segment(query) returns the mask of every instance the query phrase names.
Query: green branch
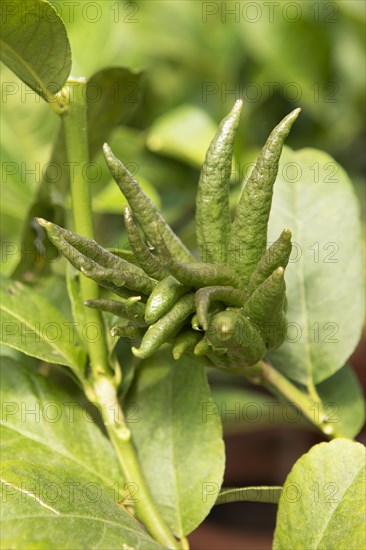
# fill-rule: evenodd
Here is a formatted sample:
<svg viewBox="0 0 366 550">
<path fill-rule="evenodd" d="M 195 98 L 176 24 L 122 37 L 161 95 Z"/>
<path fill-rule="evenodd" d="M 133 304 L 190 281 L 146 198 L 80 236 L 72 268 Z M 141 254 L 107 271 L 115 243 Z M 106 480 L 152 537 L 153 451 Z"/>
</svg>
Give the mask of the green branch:
<svg viewBox="0 0 366 550">
<path fill-rule="evenodd" d="M 61 117 L 64 129 L 67 157 L 70 169 L 70 185 L 73 215 L 75 231 L 81 235 L 93 239 L 94 231 L 91 210 L 91 200 L 90 185 L 86 178 L 89 160 L 85 95 L 85 79 L 69 80 L 62 92 L 65 108 Z M 86 323 L 96 327 L 100 336 L 96 341 L 89 340 L 87 344 L 92 370 L 94 375 L 100 374 L 111 375 L 111 371 L 108 360 L 107 348 L 104 339 L 104 326 L 101 311 L 85 308 L 85 319 Z M 83 301 L 99 298 L 99 287 L 93 280 L 81 275 L 80 280 L 81 297 Z"/>
<path fill-rule="evenodd" d="M 177 541 L 161 517 L 146 485 L 131 438 L 131 434 L 124 420 L 124 416 L 118 401 L 116 385 L 109 363 L 107 347 L 104 335 L 104 326 L 101 311 L 97 309 L 85 308 L 85 321 L 97 327 L 101 338 L 94 342 L 87 341 L 91 367 L 91 386 L 84 388 L 88 397 L 100 406 L 105 426 L 115 450 L 125 482 L 135 482 L 139 488 L 135 506 L 137 517 L 145 526 L 153 538 L 165 547 L 173 549 L 188 548 L 185 540 Z M 61 110 L 65 136 L 67 156 L 70 167 L 70 183 L 75 231 L 82 236 L 94 239 L 90 186 L 86 178 L 89 161 L 85 93 L 85 79 L 69 80 L 62 91 L 61 98 L 64 106 Z M 81 275 L 80 280 L 81 297 L 83 301 L 99 299 L 99 287 L 94 281 Z"/>
<path fill-rule="evenodd" d="M 305 393 L 298 388 L 278 371 L 269 364 L 263 361 L 261 361 L 250 367 L 244 367 L 240 369 L 232 369 L 233 374 L 237 370 L 237 374 L 243 376 L 249 381 L 254 384 L 263 386 L 276 396 L 280 395 L 284 397 L 299 408 L 304 416 L 325 435 L 329 438 L 346 437 L 345 435 L 336 430 L 335 426 L 327 421 L 327 416 L 320 398 Z"/>
<path fill-rule="evenodd" d="M 185 539 L 177 541 L 161 517 L 151 496 L 145 480 L 141 471 L 139 463 L 131 439 L 131 434 L 125 422 L 123 412 L 119 404 L 116 390 L 112 383 L 106 378 L 101 378 L 94 385 L 96 400 L 100 406 L 105 426 L 110 438 L 121 466 L 125 482 L 132 482 L 137 485 L 138 489 L 134 506 L 138 518 L 145 526 L 151 535 L 166 548 L 173 549 L 183 549 L 188 547 Z"/>
</svg>

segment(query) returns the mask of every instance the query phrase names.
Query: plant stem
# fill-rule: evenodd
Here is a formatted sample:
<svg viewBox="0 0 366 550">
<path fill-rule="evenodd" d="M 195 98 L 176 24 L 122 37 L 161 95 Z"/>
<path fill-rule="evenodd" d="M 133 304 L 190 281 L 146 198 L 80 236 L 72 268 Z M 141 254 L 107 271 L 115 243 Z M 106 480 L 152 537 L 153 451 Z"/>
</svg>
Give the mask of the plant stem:
<svg viewBox="0 0 366 550">
<path fill-rule="evenodd" d="M 123 413 L 118 401 L 116 390 L 111 381 L 104 377 L 99 379 L 94 385 L 95 392 L 97 401 L 100 406 L 105 426 L 115 450 L 123 472 L 125 481 L 132 482 L 137 485 L 138 489 L 134 506 L 137 516 L 154 538 L 165 547 L 171 549 L 179 549 L 188 548 L 185 539 L 178 541 L 173 535 L 162 519 L 151 496 L 140 468 L 134 447 L 131 441 L 131 433 L 126 424 L 124 418 Z"/>
<path fill-rule="evenodd" d="M 279 394 L 283 396 L 301 410 L 302 414 L 313 424 L 328 437 L 333 438 L 346 436 L 336 430 L 335 426 L 327 421 L 327 415 L 319 397 L 315 400 L 314 395 L 308 395 L 302 391 L 269 364 L 263 361 L 259 361 L 255 366 L 241 368 L 239 374 L 254 384 L 263 386 L 276 395 Z"/>
<path fill-rule="evenodd" d="M 135 504 L 137 517 L 145 526 L 155 540 L 167 548 L 176 549 L 187 548 L 185 539 L 177 541 L 161 517 L 150 494 L 139 465 L 135 449 L 131 440 L 131 434 L 125 422 L 122 410 L 119 404 L 116 387 L 117 384 L 109 364 L 107 347 L 104 335 L 104 326 L 101 312 L 96 309 L 85 308 L 85 321 L 97 327 L 100 338 L 87 342 L 91 366 L 91 385 L 84 388 L 88 397 L 100 406 L 105 426 L 117 455 L 125 482 L 135 483 L 138 487 L 138 500 Z M 75 231 L 81 235 L 93 239 L 94 235 L 92 216 L 90 187 L 86 177 L 89 159 L 85 94 L 85 79 L 69 80 L 62 92 L 62 99 L 65 107 L 62 111 L 62 118 L 65 134 L 67 156 L 70 167 L 70 184 Z M 92 280 L 81 275 L 80 280 L 81 300 L 99 299 L 99 286 Z"/>
<path fill-rule="evenodd" d="M 86 178 L 89 159 L 87 131 L 86 106 L 84 94 L 85 88 L 85 79 L 69 80 L 63 91 L 66 107 L 62 116 L 65 138 L 67 157 L 70 168 L 70 184 L 75 232 L 92 239 L 94 238 L 94 231 L 91 210 L 91 200 L 90 185 Z M 104 339 L 104 327 L 101 313 L 98 309 L 85 308 L 85 316 L 86 326 L 96 328 L 98 337 L 93 339 L 89 338 L 87 344 L 93 374 L 102 373 L 111 376 L 106 345 Z M 81 300 L 96 299 L 100 296 L 97 283 L 81 274 L 80 281 Z"/>
</svg>

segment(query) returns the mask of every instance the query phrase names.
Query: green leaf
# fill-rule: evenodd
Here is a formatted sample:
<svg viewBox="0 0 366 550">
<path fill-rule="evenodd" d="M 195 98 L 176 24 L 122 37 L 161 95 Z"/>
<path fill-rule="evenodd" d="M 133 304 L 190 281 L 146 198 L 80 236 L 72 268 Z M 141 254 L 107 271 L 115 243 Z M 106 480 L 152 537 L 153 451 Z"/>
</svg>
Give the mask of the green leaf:
<svg viewBox="0 0 366 550">
<path fill-rule="evenodd" d="M 279 486 L 252 486 L 254 487 L 226 488 L 221 490 L 215 505 L 237 502 L 247 501 L 254 502 L 271 503 L 275 504 L 278 503 L 283 488 Z"/>
<path fill-rule="evenodd" d="M 57 305 L 57 310 L 70 320 L 73 319 L 71 306 L 68 294 L 67 283 L 65 277 L 62 275 L 53 274 L 38 281 L 32 287 L 33 290 L 50 302 Z"/>
<path fill-rule="evenodd" d="M 101 149 L 104 142 L 107 141 L 111 131 L 114 127 L 126 121 L 132 114 L 140 100 L 140 88 L 142 73 L 134 71 L 121 67 L 114 67 L 101 70 L 94 74 L 88 79 L 87 84 L 86 95 L 88 107 L 88 133 L 90 157 L 93 158 Z"/>
<path fill-rule="evenodd" d="M 61 90 L 70 74 L 71 66 L 71 50 L 64 24 L 51 4 L 43 0 L 23 0 L 19 3 L 12 0 L 4 0 L 1 5 L 2 11 L 2 21 L 1 60 L 22 80 L 36 92 L 46 99 Z"/>
<path fill-rule="evenodd" d="M 1 154 L 4 164 L 1 210 L 3 240 L 8 243 L 6 250 L 7 254 L 4 258 L 4 274 L 11 274 L 19 262 L 34 264 L 39 268 L 45 263 L 40 252 L 47 243 L 43 241 L 35 229 L 33 219 L 39 209 L 44 211 L 43 216 L 58 220 L 56 209 L 60 209 L 64 196 L 57 192 L 56 183 L 60 182 L 60 171 L 55 164 L 46 164 L 49 159 L 51 146 L 60 121 L 51 111 L 48 104 L 40 99 L 37 94 L 27 89 L 5 65 L 1 64 L 1 79 L 13 90 L 17 90 L 11 95 L 4 96 L 4 103 L 2 111 L 2 132 L 6 138 L 1 145 Z M 38 193 L 40 179 L 45 178 L 48 173 L 49 177 L 45 190 L 55 205 L 51 212 L 50 204 L 45 207 L 45 193 Z M 22 166 L 32 166 L 36 170 L 23 173 Z M 54 258 L 56 254 L 48 250 L 46 254 L 49 259 Z M 36 203 L 36 210 L 33 214 L 29 208 Z M 24 234 L 28 237 L 26 241 Z"/>
<path fill-rule="evenodd" d="M 30 367 L 20 360 L 16 361 L 8 357 L 2 357 L 1 382 L 2 415 L 1 424 L 2 460 L 11 460 L 15 457 L 20 460 L 27 460 L 31 457 L 33 464 L 43 464 L 66 471 L 72 476 L 81 476 L 111 494 L 115 491 L 118 483 L 122 481 L 117 460 L 111 444 L 101 432 L 93 420 L 95 411 L 90 403 L 83 410 L 71 395 L 56 386 L 48 379 L 34 372 Z M 122 490 L 123 484 L 119 483 Z"/>
<path fill-rule="evenodd" d="M 20 283 L 3 278 L 0 285 L 1 299 L 1 317 L 2 321 L 1 342 L 32 356 L 51 363 L 56 363 L 70 367 L 79 378 L 83 379 L 83 372 L 86 359 L 86 355 L 75 332 L 73 322 L 63 316 L 53 304 L 30 288 Z"/>
<path fill-rule="evenodd" d="M 183 105 L 163 115 L 155 121 L 149 131 L 147 139 L 147 144 L 150 149 L 155 152 L 172 157 L 196 167 L 200 168 L 205 158 L 206 152 L 209 145 L 216 132 L 217 127 L 213 120 L 203 110 L 191 105 Z"/>
<path fill-rule="evenodd" d="M 329 34 L 324 32 L 324 21 L 331 21 L 326 19 L 325 11 L 317 17 L 309 13 L 312 11 L 305 4 L 297 3 L 295 8 L 300 10 L 295 18 L 290 20 L 284 12 L 282 4 L 273 4 L 273 13 L 264 15 L 264 10 L 254 25 L 250 23 L 250 19 L 241 27 L 240 37 L 246 52 L 261 70 L 255 72 L 255 82 L 260 90 L 265 90 L 269 82 L 278 84 L 279 89 L 290 83 L 296 86 L 301 92 L 301 101 L 308 105 L 309 110 L 319 109 L 319 113 L 326 111 L 323 101 L 315 101 L 311 86 L 317 83 L 323 89 L 323 82 L 327 82 L 326 77 L 330 55 L 331 42 Z M 333 16 L 338 17 L 338 11 L 336 7 L 333 11 Z M 284 99 L 291 100 L 284 92 Z M 296 97 L 295 102 L 300 100 L 300 94 Z M 264 35 L 267 40 L 261 40 Z M 311 56 L 310 60 L 307 51 Z M 299 43 L 302 47 L 298 48 Z"/>
<path fill-rule="evenodd" d="M 363 445 L 344 439 L 337 439 L 327 443 L 322 443 L 315 446 L 298 460 L 287 478 L 280 498 L 273 546 L 274 550 L 287 550 L 291 548 L 307 550 L 345 548 L 359 549 L 364 547 L 365 540 L 364 517 L 366 511 L 365 500 L 366 489 L 365 482 L 365 450 Z"/>
<path fill-rule="evenodd" d="M 36 465 L 27 461 L 13 460 L 4 463 L 2 469 L 2 508 L 1 527 L 3 547 L 19 550 L 34 548 L 42 549 L 57 548 L 64 550 L 90 549 L 135 548 L 150 550 L 161 548 L 126 511 L 97 487 L 89 483 L 85 477 L 71 475 L 69 472 L 45 465 Z"/>
<path fill-rule="evenodd" d="M 47 274 L 51 268 L 50 260 L 57 257 L 58 252 L 51 242 L 38 230 L 34 218 L 37 216 L 52 220 L 64 226 L 65 218 L 64 200 L 68 192 L 68 180 L 69 176 L 63 129 L 61 126 L 58 131 L 47 167 L 42 172 L 42 179 L 24 218 L 23 225 L 20 237 L 19 256 L 18 262 L 13 274 L 13 278 L 19 278 L 26 273 L 28 280 L 30 272 Z M 19 163 L 19 158 L 15 159 Z"/>
<path fill-rule="evenodd" d="M 144 360 L 137 371 L 136 379 L 128 396 L 128 402 L 135 405 L 136 415 L 129 423 L 145 477 L 161 514 L 176 536 L 180 538 L 188 534 L 200 524 L 207 515 L 214 504 L 222 483 L 224 464 L 224 449 L 220 419 L 213 405 L 203 368 L 197 362 L 186 358 L 176 361 L 172 360 L 170 349 L 155 354 L 152 358 Z"/>
<path fill-rule="evenodd" d="M 350 438 L 354 438 L 360 431 L 365 421 L 365 402 L 362 389 L 350 365 L 346 365 L 332 376 L 317 386 L 317 390 L 328 416 L 328 422 L 336 424 L 336 428 L 340 430 L 344 435 Z M 316 408 L 314 413 L 316 415 Z"/>
<path fill-rule="evenodd" d="M 273 242 L 284 228 L 288 227 L 293 233 L 293 251 L 286 272 L 288 307 L 287 315 L 289 323 L 286 342 L 275 352 L 270 355 L 272 363 L 288 377 L 304 385 L 321 382 L 333 374 L 343 366 L 353 351 L 361 335 L 364 316 L 363 264 L 358 204 L 350 180 L 342 168 L 326 153 L 313 149 L 305 149 L 295 152 L 286 148 L 281 158 L 269 226 L 269 242 Z"/>
<path fill-rule="evenodd" d="M 103 142 L 107 140 L 113 128 L 121 123 L 126 121 L 133 112 L 139 100 L 139 88 L 142 74 L 122 67 L 114 67 L 97 72 L 87 80 L 86 91 L 88 134 L 90 160 L 92 161 L 101 149 Z M 36 246 L 33 224 L 34 217 L 41 217 L 57 223 L 61 226 L 65 226 L 65 220 L 64 201 L 69 191 L 69 174 L 63 127 L 61 125 L 56 139 L 48 165 L 50 168 L 42 172 L 43 177 L 24 223 L 21 240 L 26 251 L 15 271 L 15 276 L 19 278 L 24 272 L 32 271 L 36 267 L 40 271 L 50 265 L 41 256 Z M 110 212 L 122 212 L 121 194 L 114 182 L 107 183 L 110 177 L 103 160 L 103 167 L 93 164 L 99 175 L 101 168 L 107 174 L 106 185 L 93 199 L 93 207 L 95 211 Z M 47 238 L 42 243 L 46 250 L 46 258 L 53 258 L 57 253 L 54 247 Z M 161 202 L 151 184 L 147 183 L 147 191 L 153 200 L 158 199 L 158 206 Z"/>
</svg>

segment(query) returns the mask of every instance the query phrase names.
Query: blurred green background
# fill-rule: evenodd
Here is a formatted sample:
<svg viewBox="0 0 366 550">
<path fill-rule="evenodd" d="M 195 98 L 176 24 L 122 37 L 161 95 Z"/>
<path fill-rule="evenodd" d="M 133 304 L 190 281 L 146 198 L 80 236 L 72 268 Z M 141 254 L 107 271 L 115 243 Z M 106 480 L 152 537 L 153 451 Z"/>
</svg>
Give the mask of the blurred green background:
<svg viewBox="0 0 366 550">
<path fill-rule="evenodd" d="M 359 0 L 276 2 L 221 2 L 137 0 L 130 2 L 104 0 L 97 2 L 52 2 L 63 19 L 68 30 L 73 54 L 73 75 L 89 77 L 102 68 L 118 65 L 144 71 L 141 89 L 132 86 L 127 95 L 132 113 L 126 125 L 117 127 L 109 141 L 117 154 L 141 180 L 154 201 L 161 205 L 168 219 L 190 246 L 194 246 L 193 216 L 195 191 L 205 151 L 220 119 L 227 114 L 236 99 L 244 98 L 243 115 L 236 144 L 232 179 L 233 201 L 238 194 L 248 166 L 275 124 L 294 107 L 301 106 L 303 111 L 287 142 L 292 148 L 316 147 L 327 151 L 346 168 L 354 182 L 358 195 L 363 199 L 365 78 L 364 40 L 365 4 Z M 2 65 L 2 156 L 3 160 L 2 203 L 3 243 L 16 243 L 20 238 L 24 218 L 33 201 L 42 176 L 43 167 L 50 157 L 59 121 L 46 104 L 27 88 L 6 68 Z M 122 198 L 105 169 L 103 160 L 100 154 L 97 159 L 103 175 L 92 184 L 98 237 L 103 245 L 125 244 L 121 214 Z M 11 272 L 17 260 L 7 244 L 5 271 Z M 53 198 L 57 202 L 68 201 L 56 191 Z"/>
</svg>

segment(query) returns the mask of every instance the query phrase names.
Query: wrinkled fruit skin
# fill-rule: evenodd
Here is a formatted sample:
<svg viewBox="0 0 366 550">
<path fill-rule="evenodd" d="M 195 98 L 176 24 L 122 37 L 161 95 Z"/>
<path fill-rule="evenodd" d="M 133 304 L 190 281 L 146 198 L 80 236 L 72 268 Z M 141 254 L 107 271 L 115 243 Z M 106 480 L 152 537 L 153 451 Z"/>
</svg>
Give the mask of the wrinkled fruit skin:
<svg viewBox="0 0 366 550">
<path fill-rule="evenodd" d="M 153 354 L 166 342 L 172 344 L 175 359 L 187 354 L 200 359 L 210 366 L 231 369 L 253 365 L 264 357 L 268 350 L 277 348 L 283 343 L 287 331 L 285 270 L 291 253 L 291 232 L 285 228 L 275 243 L 267 249 L 267 229 L 274 185 L 283 143 L 299 113 L 297 109 L 284 118 L 272 132 L 258 157 L 254 168 L 245 185 L 232 222 L 229 207 L 229 187 L 234 141 L 240 118 L 242 102 L 238 100 L 230 113 L 221 123 L 207 153 L 198 186 L 196 216 L 197 242 L 203 256 L 199 262 L 174 233 L 135 179 L 105 144 L 104 153 L 110 171 L 129 204 L 124 213 L 125 224 L 131 248 L 134 255 L 133 263 L 126 260 L 131 253 L 123 250 L 117 255 L 102 248 L 94 242 L 44 220 L 38 220 L 52 242 L 76 268 L 108 290 L 119 296 L 119 300 L 102 299 L 89 301 L 84 304 L 117 315 L 122 321 L 111 330 L 114 336 L 141 339 L 140 347 L 131 347 L 134 354 L 143 360 Z M 239 254 L 227 254 L 229 250 L 239 250 Z"/>
</svg>

